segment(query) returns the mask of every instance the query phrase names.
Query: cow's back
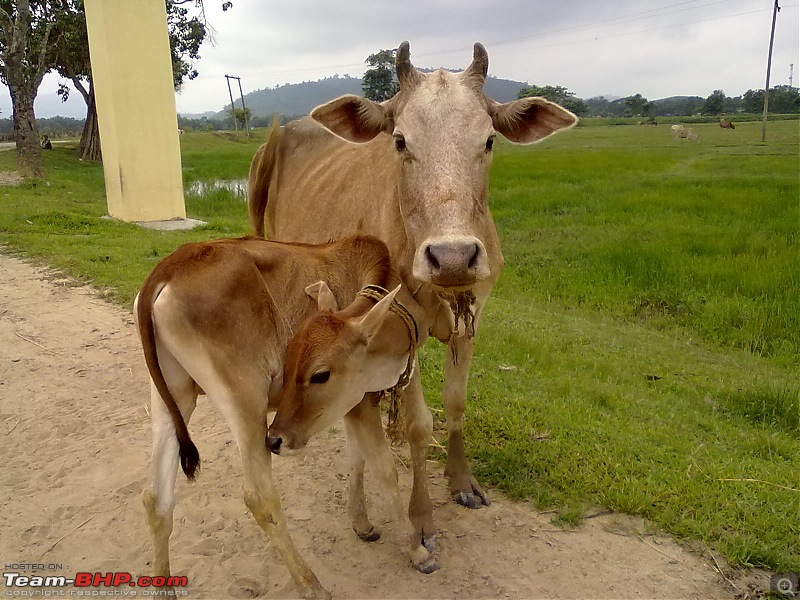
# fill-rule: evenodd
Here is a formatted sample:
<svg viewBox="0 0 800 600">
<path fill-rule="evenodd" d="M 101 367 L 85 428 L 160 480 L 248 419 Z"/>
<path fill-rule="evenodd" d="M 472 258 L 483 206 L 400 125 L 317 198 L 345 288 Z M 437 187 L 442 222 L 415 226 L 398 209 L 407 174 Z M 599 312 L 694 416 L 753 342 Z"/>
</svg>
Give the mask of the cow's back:
<svg viewBox="0 0 800 600">
<path fill-rule="evenodd" d="M 397 207 L 397 176 L 392 144 L 389 136 L 382 134 L 369 143 L 355 144 L 342 140 L 307 117 L 284 126 L 276 153 L 275 166 L 269 184 L 265 213 L 267 234 L 270 239 L 314 243 L 322 243 L 356 234 L 370 234 L 390 244 L 397 224 L 392 217 L 392 209 Z"/>
</svg>

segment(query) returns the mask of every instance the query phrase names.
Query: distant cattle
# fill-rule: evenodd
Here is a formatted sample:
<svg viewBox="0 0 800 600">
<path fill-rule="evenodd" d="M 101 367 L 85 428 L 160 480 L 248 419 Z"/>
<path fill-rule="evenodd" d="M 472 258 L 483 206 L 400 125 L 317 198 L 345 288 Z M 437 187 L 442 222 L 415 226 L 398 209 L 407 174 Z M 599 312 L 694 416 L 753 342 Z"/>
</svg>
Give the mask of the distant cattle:
<svg viewBox="0 0 800 600">
<path fill-rule="evenodd" d="M 719 120 L 719 124 L 722 129 L 735 129 L 735 125 L 729 120 L 731 119 L 723 118 Z"/>
<path fill-rule="evenodd" d="M 699 137 L 692 128 L 686 127 L 682 125 L 672 125 L 671 130 L 676 139 L 687 139 L 691 141 L 698 141 Z"/>
</svg>

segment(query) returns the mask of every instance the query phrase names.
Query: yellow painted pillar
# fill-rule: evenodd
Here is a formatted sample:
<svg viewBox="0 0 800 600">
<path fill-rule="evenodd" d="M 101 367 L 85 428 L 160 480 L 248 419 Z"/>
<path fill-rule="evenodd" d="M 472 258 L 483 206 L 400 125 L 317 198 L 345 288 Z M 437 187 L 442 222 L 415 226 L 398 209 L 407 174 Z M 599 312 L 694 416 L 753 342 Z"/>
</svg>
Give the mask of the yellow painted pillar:
<svg viewBox="0 0 800 600">
<path fill-rule="evenodd" d="M 165 4 L 164 0 L 84 0 L 104 170 L 109 215 L 124 221 L 154 221 L 185 218 L 179 139 Z"/>
</svg>

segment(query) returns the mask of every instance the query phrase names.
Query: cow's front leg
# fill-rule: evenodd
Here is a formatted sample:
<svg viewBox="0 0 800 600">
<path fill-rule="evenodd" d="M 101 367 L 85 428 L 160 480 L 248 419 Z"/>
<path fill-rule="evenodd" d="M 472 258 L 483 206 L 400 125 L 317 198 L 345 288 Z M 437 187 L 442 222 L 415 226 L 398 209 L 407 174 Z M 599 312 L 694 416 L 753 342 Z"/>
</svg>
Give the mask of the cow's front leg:
<svg viewBox="0 0 800 600">
<path fill-rule="evenodd" d="M 402 393 L 401 400 L 404 412 L 406 436 L 410 446 L 413 475 L 412 490 L 408 510 L 409 517 L 416 530 L 417 539 L 421 539 L 424 546 L 433 554 L 435 553 L 437 531 L 433 518 L 433 509 L 428 490 L 427 473 L 427 463 L 428 449 L 432 439 L 433 421 L 430 409 L 425 404 L 421 382 L 419 365 L 417 361 L 410 384 Z"/>
<path fill-rule="evenodd" d="M 450 491 L 453 498 L 457 503 L 470 508 L 479 508 L 483 505 L 490 505 L 490 499 L 472 475 L 466 456 L 463 429 L 463 419 L 466 401 L 467 382 L 474 348 L 474 338 L 464 335 L 457 337 L 449 348 L 445 368 L 445 383 L 443 393 L 443 401 L 447 417 L 448 441 L 446 472 L 450 480 Z"/>
<path fill-rule="evenodd" d="M 423 544 L 423 540 L 418 536 L 407 514 L 399 492 L 397 471 L 394 463 L 394 459 L 383 429 L 379 405 L 368 396 L 345 416 L 345 425 L 348 431 L 348 438 L 352 437 L 357 443 L 362 456 L 366 458 L 372 473 L 377 479 L 382 490 L 389 500 L 395 517 L 410 540 L 410 557 L 415 568 L 424 573 L 431 573 L 438 568 L 433 553 Z"/>
</svg>

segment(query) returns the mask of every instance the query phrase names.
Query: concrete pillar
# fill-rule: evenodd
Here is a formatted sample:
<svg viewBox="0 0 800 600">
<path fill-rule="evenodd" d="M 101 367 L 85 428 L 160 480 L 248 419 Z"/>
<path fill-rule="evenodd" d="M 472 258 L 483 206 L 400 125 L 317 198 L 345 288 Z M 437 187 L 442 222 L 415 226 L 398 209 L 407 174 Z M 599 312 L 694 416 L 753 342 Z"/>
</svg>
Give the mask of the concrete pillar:
<svg viewBox="0 0 800 600">
<path fill-rule="evenodd" d="M 124 221 L 154 221 L 185 218 L 179 139 L 165 6 L 164 0 L 84 0 L 97 109 L 109 215 Z"/>
</svg>

